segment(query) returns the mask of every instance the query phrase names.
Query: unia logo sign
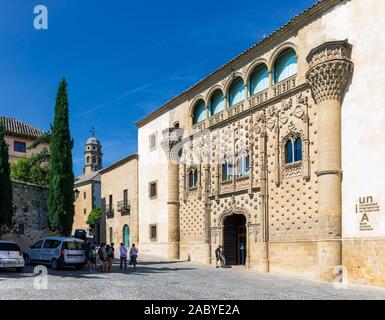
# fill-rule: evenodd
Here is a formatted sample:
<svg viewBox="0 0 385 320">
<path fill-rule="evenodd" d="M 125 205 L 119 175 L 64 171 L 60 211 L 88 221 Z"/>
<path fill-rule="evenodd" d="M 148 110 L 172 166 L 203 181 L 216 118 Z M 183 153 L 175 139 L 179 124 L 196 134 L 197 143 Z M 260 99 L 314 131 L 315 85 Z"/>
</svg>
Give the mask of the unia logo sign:
<svg viewBox="0 0 385 320">
<path fill-rule="evenodd" d="M 379 214 L 380 212 L 380 205 L 376 202 L 375 202 L 373 197 L 371 196 L 368 196 L 364 197 L 360 197 L 357 202 L 355 206 L 355 213 L 359 215 L 360 219 L 359 230 L 362 231 L 373 231 L 374 229 L 373 225 L 371 219 L 372 221 L 373 214 Z"/>
</svg>

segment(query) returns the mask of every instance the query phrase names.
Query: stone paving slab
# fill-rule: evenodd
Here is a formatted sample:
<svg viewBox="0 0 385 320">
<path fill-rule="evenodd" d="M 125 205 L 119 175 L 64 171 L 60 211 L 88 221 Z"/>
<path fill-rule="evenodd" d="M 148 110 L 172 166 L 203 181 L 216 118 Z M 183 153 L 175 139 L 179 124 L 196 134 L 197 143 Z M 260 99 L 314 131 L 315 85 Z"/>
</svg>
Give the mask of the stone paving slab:
<svg viewBox="0 0 385 320">
<path fill-rule="evenodd" d="M 208 299 L 229 300 L 243 299 L 248 300 L 315 300 L 325 299 L 329 300 L 344 299 L 352 300 L 385 299 L 385 288 L 380 288 L 358 285 L 349 285 L 347 289 L 335 289 L 332 284 L 318 283 L 291 277 L 263 274 L 238 268 L 220 269 L 210 266 L 204 266 L 186 262 L 167 261 L 149 257 L 140 257 L 137 270 L 120 271 L 117 261 L 111 273 L 90 272 L 86 270 L 79 271 L 71 268 L 57 271 L 48 268 L 48 278 L 47 289 L 34 289 L 34 283 L 38 285 L 44 284 L 40 278 L 33 274 L 33 267 L 26 267 L 26 273 L 20 274 L 2 270 L 0 274 L 0 299 L 14 299 L 18 300 L 33 299 L 77 299 L 121 299 L 144 300 L 154 299 L 187 300 L 204 300 Z"/>
</svg>

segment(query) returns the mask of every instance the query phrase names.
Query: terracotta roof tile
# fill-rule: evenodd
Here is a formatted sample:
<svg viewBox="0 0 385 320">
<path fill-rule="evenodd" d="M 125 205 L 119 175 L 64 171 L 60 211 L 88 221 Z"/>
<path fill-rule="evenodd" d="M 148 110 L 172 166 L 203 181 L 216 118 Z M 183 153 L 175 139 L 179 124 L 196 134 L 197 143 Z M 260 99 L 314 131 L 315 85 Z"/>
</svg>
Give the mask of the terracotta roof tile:
<svg viewBox="0 0 385 320">
<path fill-rule="evenodd" d="M 2 116 L 0 116 L 0 122 L 4 124 L 6 134 L 13 135 L 21 136 L 31 138 L 37 138 L 44 134 L 44 131 L 41 130 L 33 127 L 19 120 Z"/>
</svg>

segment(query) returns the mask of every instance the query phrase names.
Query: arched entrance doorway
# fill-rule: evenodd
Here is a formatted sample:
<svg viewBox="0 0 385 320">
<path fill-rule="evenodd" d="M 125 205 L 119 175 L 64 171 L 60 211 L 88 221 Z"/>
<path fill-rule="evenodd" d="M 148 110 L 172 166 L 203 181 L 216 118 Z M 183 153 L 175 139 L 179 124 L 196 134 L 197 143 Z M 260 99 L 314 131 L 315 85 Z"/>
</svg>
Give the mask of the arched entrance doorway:
<svg viewBox="0 0 385 320">
<path fill-rule="evenodd" d="M 126 247 L 128 247 L 130 244 L 130 231 L 128 225 L 125 225 L 123 228 L 123 242 Z"/>
<path fill-rule="evenodd" d="M 226 217 L 224 221 L 224 229 L 223 240 L 225 258 L 228 265 L 245 265 L 246 263 L 247 244 L 246 231 L 246 217 L 242 214 L 233 214 L 233 215 Z"/>
</svg>

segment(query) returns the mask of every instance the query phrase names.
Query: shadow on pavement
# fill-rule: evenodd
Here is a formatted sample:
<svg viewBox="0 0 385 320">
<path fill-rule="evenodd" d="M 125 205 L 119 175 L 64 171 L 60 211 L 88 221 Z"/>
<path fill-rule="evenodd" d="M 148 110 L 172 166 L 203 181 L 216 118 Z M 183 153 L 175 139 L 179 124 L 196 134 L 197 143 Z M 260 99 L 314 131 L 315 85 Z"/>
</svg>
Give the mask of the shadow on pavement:
<svg viewBox="0 0 385 320">
<path fill-rule="evenodd" d="M 115 274 L 126 274 L 127 276 L 136 275 L 142 275 L 140 276 L 151 274 L 173 272 L 187 270 L 195 270 L 195 268 L 183 268 L 179 267 L 175 268 L 163 267 L 156 267 L 156 265 L 162 265 L 174 263 L 174 264 L 182 262 L 180 261 L 173 262 L 169 261 L 138 261 L 137 269 L 135 271 L 131 266 L 127 266 L 127 270 L 121 270 L 119 260 L 115 260 L 111 272 L 101 272 L 98 265 L 96 271 L 90 272 L 86 266 L 82 270 L 78 270 L 72 267 L 65 267 L 59 270 L 54 270 L 47 266 L 47 271 L 49 276 L 54 277 L 67 278 L 90 279 L 105 280 L 108 275 Z M 35 267 L 36 266 L 26 266 L 23 273 L 18 273 L 11 270 L 0 270 L 0 281 L 12 279 L 18 279 L 35 277 L 39 274 L 33 272 Z"/>
</svg>

